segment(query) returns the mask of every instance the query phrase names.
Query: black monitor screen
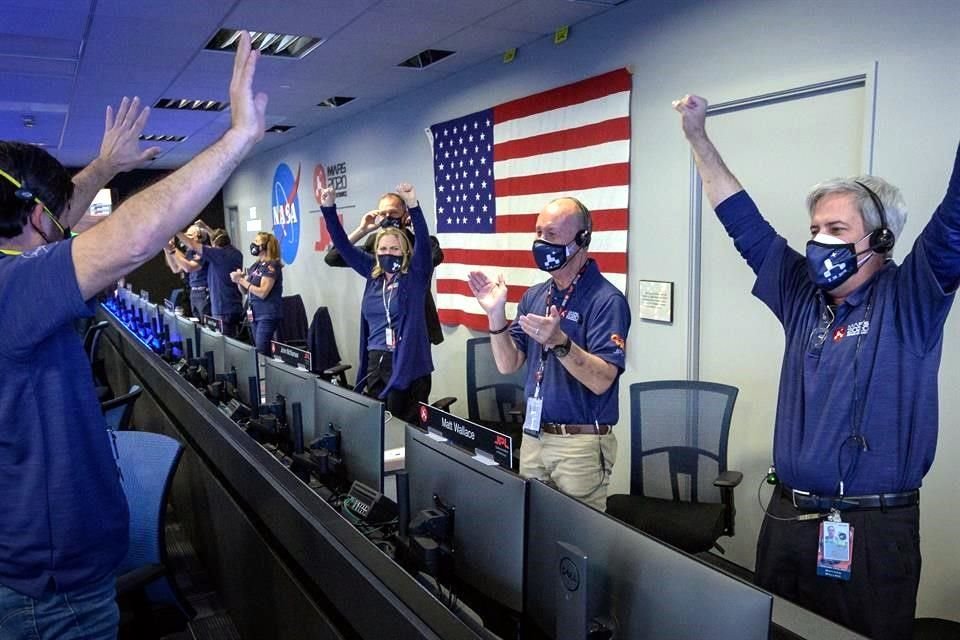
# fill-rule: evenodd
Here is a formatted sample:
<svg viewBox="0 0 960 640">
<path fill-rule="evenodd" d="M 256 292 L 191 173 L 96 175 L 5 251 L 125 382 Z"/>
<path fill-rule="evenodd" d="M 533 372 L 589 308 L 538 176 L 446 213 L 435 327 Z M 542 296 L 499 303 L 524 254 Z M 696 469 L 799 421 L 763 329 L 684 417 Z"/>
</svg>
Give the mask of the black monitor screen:
<svg viewBox="0 0 960 640">
<path fill-rule="evenodd" d="M 183 342 L 183 347 L 185 351 L 187 347 L 187 341 L 189 340 L 193 352 L 188 356 L 195 357 L 198 355 L 197 342 L 197 325 L 187 317 L 181 316 L 177 316 L 177 324 L 178 332 Z"/>
<path fill-rule="evenodd" d="M 549 637 L 554 638 L 558 611 L 556 594 L 563 564 L 558 557 L 557 542 L 573 545 L 587 557 L 587 618 L 613 623 L 615 638 L 669 638 L 673 640 L 732 639 L 744 640 L 769 638 L 772 595 L 664 544 L 538 481 L 530 484 L 525 612 Z"/>
<path fill-rule="evenodd" d="M 523 605 L 524 525 L 527 481 L 502 467 L 484 464 L 465 451 L 435 439 L 412 426 L 407 426 L 405 448 L 406 466 L 409 482 L 410 517 L 415 517 L 419 511 L 434 507 L 433 495 L 438 496 L 444 504 L 455 508 L 454 543 L 454 564 L 458 578 L 495 601 L 514 611 L 521 611 Z"/>
<path fill-rule="evenodd" d="M 340 452 L 349 482 L 358 481 L 378 491 L 383 492 L 384 413 L 383 404 L 379 401 L 316 378 L 317 393 L 315 421 L 309 423 L 304 419 L 304 436 L 305 442 L 330 431 L 329 424 L 340 433 Z"/>
<path fill-rule="evenodd" d="M 173 342 L 181 341 L 180 331 L 177 325 L 177 316 L 171 311 L 165 308 L 161 310 L 162 318 L 169 332 L 169 339 Z"/>
<path fill-rule="evenodd" d="M 311 433 L 315 421 L 314 414 L 316 399 L 316 376 L 309 372 L 289 366 L 278 360 L 264 356 L 261 360 L 264 365 L 264 382 L 265 396 L 261 399 L 263 403 L 273 403 L 278 395 L 284 396 L 288 421 L 293 416 L 292 405 L 296 402 L 300 402 L 304 436 L 304 442 L 310 442 L 307 434 Z"/>
<path fill-rule="evenodd" d="M 249 378 L 253 377 L 259 380 L 259 374 L 256 349 L 252 346 L 225 336 L 224 341 L 224 365 L 222 373 L 229 373 L 232 367 L 236 372 L 237 380 L 237 391 L 241 401 L 249 406 L 254 403 L 250 395 Z"/>
</svg>

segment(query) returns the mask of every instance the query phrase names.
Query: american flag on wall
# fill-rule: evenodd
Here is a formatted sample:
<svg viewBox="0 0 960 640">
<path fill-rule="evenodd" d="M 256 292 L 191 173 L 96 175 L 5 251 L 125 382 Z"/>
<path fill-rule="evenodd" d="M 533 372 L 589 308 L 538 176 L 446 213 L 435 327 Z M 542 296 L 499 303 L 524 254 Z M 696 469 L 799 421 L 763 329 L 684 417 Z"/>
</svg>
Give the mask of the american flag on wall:
<svg viewBox="0 0 960 640">
<path fill-rule="evenodd" d="M 630 125 L 629 119 L 631 76 L 625 68 L 503 104 L 432 126 L 437 226 L 437 235 L 446 258 L 436 271 L 440 322 L 487 330 L 487 318 L 469 289 L 466 277 L 471 270 L 482 270 L 493 278 L 502 272 L 508 285 L 507 318 L 515 318 L 518 301 L 529 286 L 545 281 L 548 275 L 536 268 L 531 252 L 537 214 L 550 199 L 565 195 L 577 196 L 592 212 L 593 230 L 590 253 L 606 277 L 626 294 Z"/>
</svg>

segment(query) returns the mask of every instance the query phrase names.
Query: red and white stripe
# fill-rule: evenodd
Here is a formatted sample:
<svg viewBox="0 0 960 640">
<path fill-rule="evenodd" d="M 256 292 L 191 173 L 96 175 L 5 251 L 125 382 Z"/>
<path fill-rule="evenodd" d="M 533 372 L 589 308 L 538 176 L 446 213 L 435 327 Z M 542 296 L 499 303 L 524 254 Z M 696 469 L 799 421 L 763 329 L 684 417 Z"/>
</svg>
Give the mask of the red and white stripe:
<svg viewBox="0 0 960 640">
<path fill-rule="evenodd" d="M 467 286 L 467 274 L 478 269 L 493 278 L 502 272 L 508 285 L 507 318 L 515 317 L 517 304 L 528 287 L 546 280 L 546 274 L 535 267 L 531 251 L 536 219 L 544 204 L 557 197 L 568 195 L 576 196 L 591 210 L 594 230 L 590 250 L 605 277 L 626 293 L 630 136 L 630 73 L 622 69 L 494 107 L 494 171 L 497 217 L 495 234 L 446 233 L 437 235 L 446 258 L 436 270 L 438 310 L 443 324 L 462 324 L 482 331 L 488 328 L 487 318 Z"/>
</svg>

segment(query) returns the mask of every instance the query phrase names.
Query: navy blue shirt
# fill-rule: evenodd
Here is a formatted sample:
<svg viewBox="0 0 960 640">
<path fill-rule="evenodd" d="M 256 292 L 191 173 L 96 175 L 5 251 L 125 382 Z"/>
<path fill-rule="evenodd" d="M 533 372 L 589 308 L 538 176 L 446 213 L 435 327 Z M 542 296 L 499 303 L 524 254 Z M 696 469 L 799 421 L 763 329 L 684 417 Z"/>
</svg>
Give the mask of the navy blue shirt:
<svg viewBox="0 0 960 640">
<path fill-rule="evenodd" d="M 249 267 L 246 276 L 251 285 L 260 286 L 262 278 L 266 276 L 274 279 L 274 283 L 266 298 L 262 298 L 251 292 L 249 298 L 254 320 L 267 319 L 281 319 L 283 315 L 282 309 L 283 281 L 282 264 L 278 259 L 269 261 L 258 261 Z"/>
<path fill-rule="evenodd" d="M 859 495 L 917 489 L 933 461 L 938 431 L 938 377 L 944 325 L 960 276 L 960 178 L 955 167 L 948 194 L 900 266 L 890 260 L 877 274 L 845 298 L 826 331 L 821 331 L 821 317 L 831 318 L 825 297 L 810 281 L 804 256 L 792 250 L 761 215 L 745 191 L 733 195 L 717 207 L 717 213 L 740 252 L 758 276 L 753 293 L 771 309 L 784 326 L 785 341 L 774 436 L 774 459 L 780 479 L 792 488 L 836 496 L 843 473 L 844 494 Z M 864 451 L 848 438 L 855 434 L 862 435 L 869 447 Z"/>
<path fill-rule="evenodd" d="M 617 378 L 603 395 L 596 395 L 567 371 L 556 357 L 548 351 L 545 363 L 540 395 L 543 400 L 542 421 L 555 423 L 615 425 L 619 419 L 619 378 L 625 367 L 625 343 L 631 322 L 629 308 L 623 294 L 602 275 L 595 261 L 590 259 L 571 295 L 560 322 L 560 329 L 569 336 L 573 342 L 589 353 L 615 365 L 618 369 Z M 518 323 L 514 323 L 510 330 L 512 338 L 518 349 L 526 355 L 527 371 L 525 389 L 528 398 L 534 395 L 542 350 L 541 344 L 525 334 Z M 517 316 L 528 314 L 547 315 L 547 295 L 554 289 L 549 281 L 531 287 L 523 294 L 517 309 Z M 559 308 L 564 297 L 563 292 L 555 292 L 550 304 Z"/>
<path fill-rule="evenodd" d="M 208 288 L 208 267 L 203 262 L 198 254 L 191 249 L 187 249 L 184 255 L 189 261 L 196 261 L 201 263 L 201 268 L 196 271 L 187 273 L 188 283 L 191 288 L 199 287 Z"/>
<path fill-rule="evenodd" d="M 243 313 L 242 296 L 238 288 L 230 279 L 230 273 L 242 268 L 243 256 L 239 250 L 229 245 L 225 247 L 217 247 L 207 246 L 203 249 L 202 260 L 208 269 L 208 286 L 210 291 L 211 313 L 215 316 L 225 316 L 229 314 L 238 314 Z"/>
<path fill-rule="evenodd" d="M 0 388 L 0 584 L 36 598 L 49 588 L 65 591 L 92 584 L 111 574 L 125 557 L 128 544 L 128 513 L 108 432 L 95 393 L 90 364 L 71 322 L 94 312 L 80 294 L 71 257 L 72 239 L 41 247 L 21 256 L 0 256 L 0 368 L 4 378 Z"/>
<path fill-rule="evenodd" d="M 383 351 L 393 348 L 387 345 L 386 336 L 388 327 L 395 332 L 402 323 L 401 315 L 405 313 L 405 308 L 399 304 L 399 279 L 395 276 L 392 283 L 385 284 L 385 275 L 376 279 L 375 286 L 370 286 L 365 289 L 362 304 L 361 312 L 368 328 L 367 349 Z M 389 308 L 389 319 L 387 312 Z"/>
</svg>

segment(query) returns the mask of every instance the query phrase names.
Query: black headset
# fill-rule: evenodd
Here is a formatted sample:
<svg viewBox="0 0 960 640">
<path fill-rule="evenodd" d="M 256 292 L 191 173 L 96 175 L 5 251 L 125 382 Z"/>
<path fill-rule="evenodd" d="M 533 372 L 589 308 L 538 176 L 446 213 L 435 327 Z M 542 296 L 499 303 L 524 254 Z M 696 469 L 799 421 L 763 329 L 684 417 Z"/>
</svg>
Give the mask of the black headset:
<svg viewBox="0 0 960 640">
<path fill-rule="evenodd" d="M 895 242 L 895 235 L 887 225 L 885 214 L 885 209 L 878 195 L 865 184 L 858 181 L 853 181 L 858 185 L 864 189 L 873 202 L 877 210 L 880 220 L 880 227 L 871 232 L 869 239 L 869 249 L 877 253 L 887 253 L 893 249 Z"/>
<path fill-rule="evenodd" d="M 574 237 L 574 243 L 583 248 L 588 247 L 590 243 L 592 234 L 592 218 L 589 209 L 580 201 L 576 198 L 567 196 L 568 199 L 574 202 L 586 224 L 586 228 L 580 229 Z"/>
</svg>

